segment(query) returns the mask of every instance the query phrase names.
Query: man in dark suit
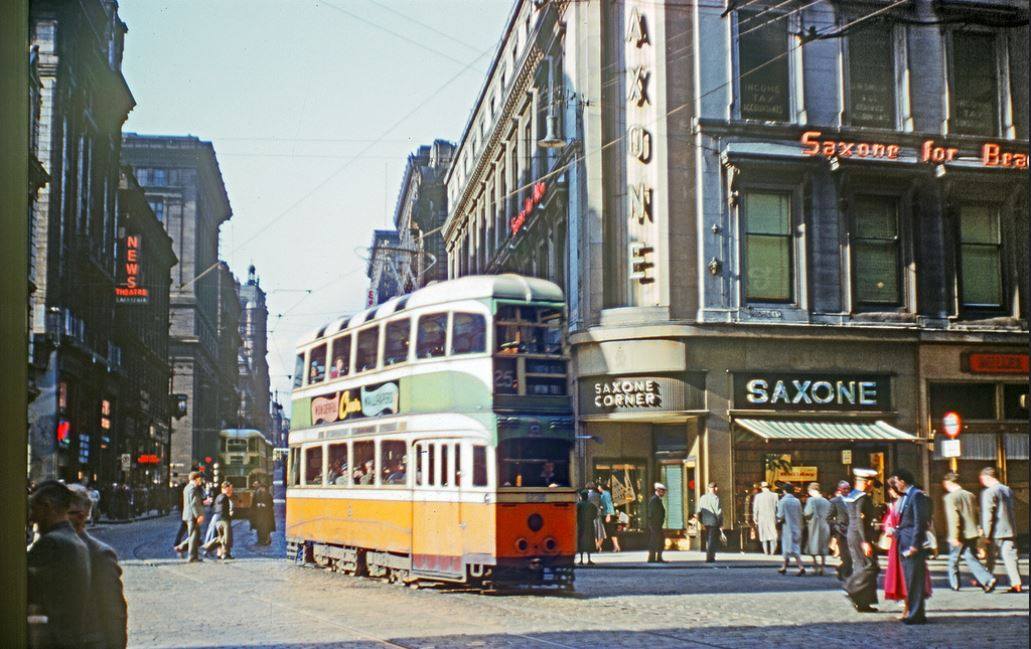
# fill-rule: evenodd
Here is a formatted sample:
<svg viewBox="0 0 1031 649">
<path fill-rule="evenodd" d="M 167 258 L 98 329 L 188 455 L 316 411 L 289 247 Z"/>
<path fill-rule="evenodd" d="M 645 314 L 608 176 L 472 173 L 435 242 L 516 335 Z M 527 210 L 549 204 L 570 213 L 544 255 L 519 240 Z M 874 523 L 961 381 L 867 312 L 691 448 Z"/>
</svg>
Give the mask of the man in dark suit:
<svg viewBox="0 0 1031 649">
<path fill-rule="evenodd" d="M 654 485 L 654 494 L 648 502 L 647 513 L 647 526 L 649 534 L 648 555 L 647 562 L 666 562 L 662 557 L 664 546 L 664 539 L 663 530 L 666 512 L 662 499 L 666 492 L 666 486 L 657 482 Z"/>
<path fill-rule="evenodd" d="M 30 521 L 38 525 L 41 536 L 27 550 L 29 605 L 47 619 L 39 647 L 51 649 L 80 646 L 85 629 L 89 602 L 90 576 L 89 549 L 73 530 L 68 513 L 75 497 L 66 485 L 54 480 L 42 482 L 33 492 L 29 500 Z"/>
<path fill-rule="evenodd" d="M 906 603 L 906 612 L 902 619 L 904 624 L 922 624 L 926 622 L 925 605 L 925 586 L 927 570 L 927 552 L 925 547 L 932 508 L 931 501 L 924 492 L 915 486 L 915 478 L 908 469 L 901 468 L 894 470 L 893 475 L 901 492 L 900 517 L 898 527 L 895 531 L 907 590 Z"/>
<path fill-rule="evenodd" d="M 80 485 L 70 485 L 75 498 L 69 511 L 69 519 L 78 536 L 85 542 L 89 550 L 91 579 L 90 594 L 91 607 L 86 624 L 83 646 L 98 649 L 125 649 L 127 642 L 127 608 L 121 577 L 122 573 L 115 550 L 87 533 L 86 525 L 90 518 L 92 504 L 87 490 Z"/>
<path fill-rule="evenodd" d="M 830 501 L 833 510 L 829 519 L 832 537 L 836 540 L 839 558 L 839 564 L 835 571 L 839 581 L 845 581 L 852 573 L 852 565 L 851 554 L 848 548 L 847 534 L 849 523 L 849 513 L 843 498 L 851 492 L 851 484 L 843 480 L 837 484 L 836 495 Z"/>
</svg>

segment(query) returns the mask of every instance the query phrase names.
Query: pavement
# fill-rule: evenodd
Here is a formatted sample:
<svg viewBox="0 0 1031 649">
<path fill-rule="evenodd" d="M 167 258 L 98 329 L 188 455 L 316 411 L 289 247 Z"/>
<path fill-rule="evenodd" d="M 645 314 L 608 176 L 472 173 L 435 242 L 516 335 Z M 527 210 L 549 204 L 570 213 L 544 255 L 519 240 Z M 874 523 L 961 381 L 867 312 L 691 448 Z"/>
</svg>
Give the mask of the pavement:
<svg viewBox="0 0 1031 649">
<path fill-rule="evenodd" d="M 947 589 L 942 560 L 931 563 L 935 591 L 928 608 L 929 625 L 908 628 L 896 620 L 899 610 L 895 604 L 882 602 L 877 613 L 859 614 L 852 609 L 833 576 L 781 576 L 775 572 L 779 559 L 758 554 L 724 553 L 715 564 L 705 564 L 698 552 L 666 552 L 667 564 L 648 565 L 640 552 L 594 554 L 595 565 L 576 571 L 576 593 L 565 595 L 545 592 L 497 596 L 450 590 L 409 588 L 298 565 L 284 558 L 284 541 L 280 531 L 270 547 L 256 546 L 245 521 L 236 522 L 236 560 L 188 564 L 176 558 L 170 547 L 179 523 L 174 514 L 127 525 L 99 525 L 93 532 L 118 550 L 123 562 L 125 591 L 129 604 L 129 646 L 135 648 L 205 648 L 308 649 L 394 647 L 426 649 L 526 647 L 593 648 L 597 647 L 712 648 L 762 647 L 824 649 L 867 647 L 1028 647 L 1029 594 L 985 593 L 970 587 L 956 593 Z"/>
</svg>

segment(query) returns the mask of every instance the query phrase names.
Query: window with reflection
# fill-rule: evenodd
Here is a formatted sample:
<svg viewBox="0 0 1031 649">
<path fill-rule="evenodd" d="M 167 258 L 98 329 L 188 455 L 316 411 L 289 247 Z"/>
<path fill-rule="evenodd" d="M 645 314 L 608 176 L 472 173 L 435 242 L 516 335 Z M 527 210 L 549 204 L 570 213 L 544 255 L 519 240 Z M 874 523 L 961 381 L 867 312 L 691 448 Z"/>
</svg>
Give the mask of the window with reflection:
<svg viewBox="0 0 1031 649">
<path fill-rule="evenodd" d="M 292 382 L 293 388 L 297 388 L 302 387 L 305 373 L 305 355 L 302 353 L 296 356 Z"/>
<path fill-rule="evenodd" d="M 407 480 L 407 447 L 406 442 L 399 440 L 382 440 L 381 447 L 382 483 L 386 485 L 405 485 Z"/>
<path fill-rule="evenodd" d="M 892 28 L 889 23 L 878 21 L 868 21 L 857 30 L 849 32 L 847 38 L 848 67 L 848 106 L 846 116 L 851 125 L 890 129 L 895 127 L 896 90 L 894 64 L 894 48 Z"/>
<path fill-rule="evenodd" d="M 499 485 L 507 487 L 532 487 L 569 486 L 569 465 L 571 442 L 565 439 L 531 438 L 504 439 L 498 445 Z"/>
<path fill-rule="evenodd" d="M 738 12 L 738 27 L 740 110 L 742 118 L 769 121 L 788 121 L 790 117 L 788 34 L 788 20 L 775 14 L 752 12 Z"/>
<path fill-rule="evenodd" d="M 326 345 L 323 344 L 311 349 L 309 357 L 309 363 L 308 384 L 318 383 L 324 380 L 326 375 L 326 358 L 327 352 Z"/>
<path fill-rule="evenodd" d="M 452 354 L 480 353 L 486 351 L 486 320 L 483 315 L 468 313 L 454 313 L 452 320 Z"/>
<path fill-rule="evenodd" d="M 744 226 L 745 297 L 749 301 L 789 302 L 793 295 L 793 268 L 790 194 L 784 192 L 746 191 L 742 202 Z"/>
<path fill-rule="evenodd" d="M 407 361 L 410 343 L 411 327 L 409 318 L 388 322 L 385 327 L 384 358 L 384 366 L 393 365 Z"/>
<path fill-rule="evenodd" d="M 355 372 L 361 372 L 376 368 L 378 363 L 379 327 L 375 326 L 358 332 L 357 337 L 355 355 Z"/>
<path fill-rule="evenodd" d="M 896 197 L 868 195 L 855 197 L 853 210 L 852 249 L 856 303 L 862 306 L 896 306 L 901 304 L 900 267 L 900 248 L 898 202 Z"/>
<path fill-rule="evenodd" d="M 1000 215 L 998 206 L 982 203 L 964 203 L 960 205 L 959 224 L 960 255 L 960 293 L 963 306 L 968 307 L 998 309 L 1003 306 L 1003 260 Z"/>
<path fill-rule="evenodd" d="M 953 31 L 951 37 L 951 78 L 950 107 L 951 117 L 949 124 L 951 132 L 959 134 L 993 136 L 998 135 L 1000 119 L 999 111 L 998 54 L 996 47 L 996 38 L 994 34 L 981 32 Z"/>
<path fill-rule="evenodd" d="M 331 363 L 329 370 L 329 375 L 330 379 L 339 378 L 349 374 L 350 366 L 351 344 L 351 336 L 348 334 L 334 339 L 332 343 Z"/>
<path fill-rule="evenodd" d="M 437 313 L 420 316 L 418 320 L 416 357 L 420 359 L 443 356 L 446 352 L 447 313 Z"/>
<path fill-rule="evenodd" d="M 304 454 L 305 463 L 304 468 L 304 484 L 309 486 L 322 485 L 323 481 L 323 446 L 313 446 L 305 449 Z"/>
<path fill-rule="evenodd" d="M 344 442 L 329 444 L 327 454 L 328 458 L 327 463 L 327 484 L 340 486 L 349 484 L 350 472 L 349 453 L 348 444 Z"/>
</svg>

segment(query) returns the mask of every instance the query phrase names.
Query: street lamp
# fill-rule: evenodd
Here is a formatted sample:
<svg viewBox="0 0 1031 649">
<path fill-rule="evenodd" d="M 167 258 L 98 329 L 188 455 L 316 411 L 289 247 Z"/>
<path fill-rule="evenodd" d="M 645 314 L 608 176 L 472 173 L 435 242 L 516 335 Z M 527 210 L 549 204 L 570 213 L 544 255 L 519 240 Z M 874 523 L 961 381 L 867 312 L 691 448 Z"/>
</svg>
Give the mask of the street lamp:
<svg viewBox="0 0 1031 649">
<path fill-rule="evenodd" d="M 558 118 L 555 112 L 555 93 L 553 56 L 549 55 L 545 57 L 545 63 L 548 73 L 548 111 L 546 119 L 546 132 L 543 138 L 537 142 L 539 147 L 549 149 L 559 149 L 566 146 L 566 141 L 559 136 L 558 129 Z"/>
</svg>

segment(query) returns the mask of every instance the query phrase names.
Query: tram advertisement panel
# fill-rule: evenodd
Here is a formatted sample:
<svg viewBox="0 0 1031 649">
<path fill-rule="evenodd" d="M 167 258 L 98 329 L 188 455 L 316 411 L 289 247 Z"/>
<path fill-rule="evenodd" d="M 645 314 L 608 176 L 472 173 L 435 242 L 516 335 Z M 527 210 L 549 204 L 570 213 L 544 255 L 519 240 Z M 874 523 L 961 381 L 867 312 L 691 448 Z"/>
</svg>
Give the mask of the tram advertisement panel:
<svg viewBox="0 0 1031 649">
<path fill-rule="evenodd" d="M 329 395 L 316 397 L 311 400 L 311 423 L 315 425 L 371 417 L 395 414 L 399 413 L 399 387 L 396 381 L 339 391 Z"/>
</svg>

